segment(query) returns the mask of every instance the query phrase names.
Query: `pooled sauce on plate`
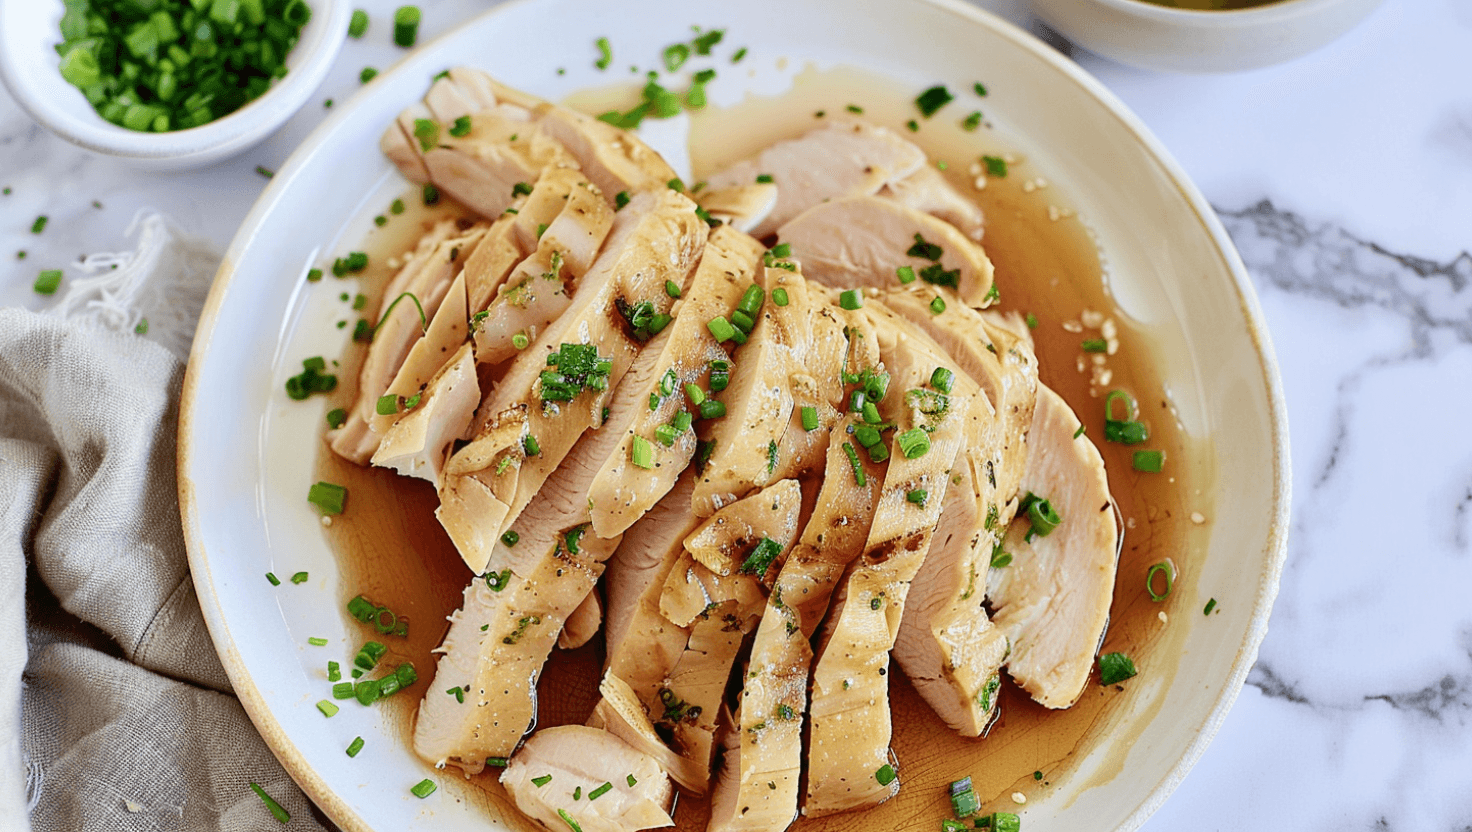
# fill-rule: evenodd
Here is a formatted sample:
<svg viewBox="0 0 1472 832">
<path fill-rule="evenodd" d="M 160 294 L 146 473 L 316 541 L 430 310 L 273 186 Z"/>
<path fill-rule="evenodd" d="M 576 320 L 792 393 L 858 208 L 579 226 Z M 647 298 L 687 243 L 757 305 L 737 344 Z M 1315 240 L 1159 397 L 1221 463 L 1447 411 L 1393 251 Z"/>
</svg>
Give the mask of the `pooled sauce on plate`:
<svg viewBox="0 0 1472 832">
<path fill-rule="evenodd" d="M 1011 796 L 1042 797 L 1054 781 L 1074 773 L 1076 763 L 1102 746 L 1106 753 L 1090 779 L 1104 781 L 1120 772 L 1129 740 L 1114 730 L 1147 684 L 1173 676 L 1185 630 L 1159 617 L 1200 614 L 1191 573 L 1205 537 L 1190 515 L 1212 504 L 1211 494 L 1197 491 L 1212 480 L 1211 445 L 1180 430 L 1153 359 L 1156 341 L 1122 314 L 1109 296 L 1087 218 L 1074 215 L 1062 189 L 986 126 L 968 133 L 959 124 L 971 110 L 988 111 L 987 100 L 956 89 L 957 100 L 926 121 L 912 104 L 916 92 L 859 70 L 805 70 L 790 92 L 778 98 L 751 97 L 736 106 L 693 115 L 691 140 L 694 181 L 777 140 L 800 135 L 830 115 L 846 115 L 850 105 L 863 109 L 862 118 L 890 127 L 922 147 L 958 189 L 976 200 L 987 218 L 983 246 L 994 264 L 1003 309 L 1032 314 L 1041 379 L 1073 407 L 1105 459 L 1109 483 L 1126 527 L 1104 652 L 1125 652 L 1141 674 L 1117 687 L 1101 687 L 1095 676 L 1072 709 L 1051 711 L 1035 703 L 1010 681 L 1003 685 L 999 720 L 984 739 L 964 738 L 947 728 L 899 672 L 892 675 L 893 747 L 903 788 L 898 797 L 864 813 L 866 828 L 934 830 L 950 811 L 945 785 L 968 774 L 985 810 L 1018 811 Z M 433 515 L 438 500 L 431 484 L 383 469 L 359 467 L 334 456 L 323 444 L 317 460 L 317 478 L 348 487 L 348 509 L 328 530 L 343 573 L 340 605 L 358 593 L 411 619 L 409 638 L 379 637 L 390 649 L 381 666 L 413 661 L 421 681 L 373 707 L 386 708 L 406 751 L 412 747 L 413 715 L 433 675 L 434 655 L 471 575 Z M 602 638 L 576 651 L 555 651 L 541 675 L 537 727 L 585 721 L 595 703 L 602 666 Z M 404 196 L 411 208 L 371 234 L 364 247 L 370 254 L 368 312 L 379 310 L 390 257 L 402 255 L 431 223 L 458 210 L 448 203 L 424 209 L 417 190 Z M 1104 441 L 1104 394 L 1118 388 L 1132 393 L 1151 432 L 1147 443 L 1131 447 Z M 1104 337 L 1097 326 L 1085 327 L 1087 309 L 1117 326 L 1118 351 L 1102 363 L 1111 377 L 1104 383 L 1082 341 Z M 456 790 L 494 805 L 509 823 L 536 828 L 511 807 L 492 768 L 472 779 L 481 789 Z M 1144 583 L 1150 566 L 1169 557 L 1178 569 L 1177 587 L 1165 602 L 1152 601 Z M 334 407 L 352 403 L 363 349 L 345 349 Z M 631 93 L 622 89 L 582 94 L 568 104 L 593 113 L 624 104 Z M 685 796 L 679 800 L 676 829 L 704 830 L 707 800 Z M 978 191 L 972 166 L 983 154 L 1012 159 L 1006 177 L 986 176 Z M 1165 451 L 1164 473 L 1134 471 L 1132 453 L 1143 448 Z M 795 821 L 793 830 L 851 829 L 853 816 Z M 435 778 L 445 784 L 462 778 L 449 768 Z M 922 123 L 918 133 L 905 128 L 912 117 Z M 367 641 L 372 629 L 351 623 Z"/>
</svg>

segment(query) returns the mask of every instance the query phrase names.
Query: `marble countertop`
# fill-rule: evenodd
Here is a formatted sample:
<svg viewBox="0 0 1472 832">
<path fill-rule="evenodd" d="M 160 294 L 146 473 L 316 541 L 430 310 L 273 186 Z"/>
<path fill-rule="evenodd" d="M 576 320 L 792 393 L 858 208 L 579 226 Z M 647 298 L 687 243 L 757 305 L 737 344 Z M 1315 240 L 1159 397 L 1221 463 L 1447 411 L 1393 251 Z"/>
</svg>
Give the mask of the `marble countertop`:
<svg viewBox="0 0 1472 832">
<path fill-rule="evenodd" d="M 1472 829 L 1472 446 L 1467 425 L 1472 408 L 1472 111 L 1472 3 L 1467 0 L 1388 0 L 1364 24 L 1319 52 L 1282 66 L 1239 74 L 1192 77 L 1136 71 L 1075 50 L 1072 56 L 1133 108 L 1173 152 L 1221 215 L 1256 283 L 1280 361 L 1290 412 L 1295 504 L 1288 564 L 1260 660 L 1219 734 L 1184 783 L 1145 827 L 1149 830 L 1220 829 L 1265 823 L 1277 828 L 1448 832 Z M 264 145 L 206 171 L 176 175 L 141 174 L 63 143 L 34 123 L 0 89 L 0 184 L 12 190 L 0 202 L 0 304 L 46 305 L 29 289 L 37 270 L 71 262 L 81 253 L 129 247 L 123 232 L 138 206 L 158 207 L 224 247 L 265 184 L 255 167 L 276 168 L 327 112 L 310 104 Z M 387 68 L 400 54 L 381 31 L 348 44 L 318 98 L 351 96 L 363 65 Z M 484 0 L 427 2 L 422 36 L 432 35 L 485 8 Z M 982 4 L 1039 33 L 1022 0 L 983 0 Z M 40 213 L 51 217 L 46 234 L 31 236 L 29 226 Z M 386 16 L 393 3 L 369 0 L 360 5 Z"/>
</svg>

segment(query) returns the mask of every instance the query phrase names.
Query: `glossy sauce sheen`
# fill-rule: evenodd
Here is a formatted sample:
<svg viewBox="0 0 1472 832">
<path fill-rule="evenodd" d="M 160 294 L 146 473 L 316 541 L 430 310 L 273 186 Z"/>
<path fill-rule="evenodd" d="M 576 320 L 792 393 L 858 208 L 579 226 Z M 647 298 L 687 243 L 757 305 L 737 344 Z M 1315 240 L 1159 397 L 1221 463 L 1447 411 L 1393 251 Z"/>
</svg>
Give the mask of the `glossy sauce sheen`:
<svg viewBox="0 0 1472 832">
<path fill-rule="evenodd" d="M 1201 613 L 1191 589 L 1192 558 L 1204 544 L 1204 533 L 1188 519 L 1194 506 L 1211 504 L 1198 490 L 1213 478 L 1210 445 L 1180 430 L 1151 360 L 1152 340 L 1119 312 L 1108 295 L 1096 248 L 1081 217 L 1049 218 L 1049 206 L 1068 209 L 1062 189 L 1052 184 L 1027 192 L 1023 182 L 1046 176 L 984 126 L 968 134 L 958 126 L 969 111 L 987 109 L 987 101 L 956 89 L 957 99 L 912 133 L 904 122 L 917 117 L 912 91 L 856 70 L 803 71 L 789 94 L 773 99 L 752 98 L 732 108 L 704 112 L 693 118 L 691 143 L 695 180 L 774 141 L 810 130 L 818 112 L 841 115 L 850 104 L 864 108 L 863 117 L 901 132 L 947 166 L 946 173 L 961 191 L 975 198 L 987 217 L 984 246 L 995 265 L 1002 309 L 1034 313 L 1039 323 L 1034 332 L 1042 380 L 1069 401 L 1102 453 L 1126 529 L 1104 652 L 1123 651 L 1133 658 L 1143 678 L 1173 675 L 1184 631 L 1158 618 Z M 938 719 L 898 671 L 892 674 L 893 747 L 903 788 L 898 797 L 863 814 L 864 829 L 933 831 L 951 813 L 945 785 L 969 774 L 986 810 L 1019 811 L 1009 796 L 1018 791 L 1035 800 L 1100 743 L 1118 743 L 1091 779 L 1100 782 L 1119 773 L 1126 743 L 1111 734 L 1132 683 L 1103 689 L 1093 677 L 1072 709 L 1049 712 L 1009 682 L 1003 684 L 1000 719 L 983 740 L 958 737 Z M 409 639 L 381 638 L 391 648 L 386 662 L 413 661 L 421 676 L 415 687 L 373 707 L 386 708 L 406 748 L 412 744 L 412 717 L 433 673 L 433 655 L 471 575 L 433 516 L 437 498 L 428 483 L 342 462 L 323 446 L 317 465 L 320 479 L 345 484 L 350 492 L 347 511 L 329 530 L 343 573 L 342 602 L 359 593 L 412 619 Z M 1103 441 L 1103 392 L 1091 396 L 1090 375 L 1077 369 L 1081 341 L 1099 334 L 1062 329 L 1086 308 L 1102 312 L 1119 326 L 1120 350 L 1107 360 L 1114 377 L 1106 389 L 1126 389 L 1137 397 L 1151 440 L 1135 449 Z M 553 653 L 540 681 L 539 726 L 584 722 L 596 701 L 603 649 L 601 636 L 579 651 Z M 380 293 L 389 273 L 384 260 L 411 247 L 418 233 L 454 207 L 421 208 L 417 190 L 404 198 L 412 207 L 364 242 L 371 259 L 364 283 Z M 457 793 L 503 817 L 513 828 L 537 828 L 514 811 L 495 779 L 500 771 L 490 768 Z M 1163 603 L 1152 602 L 1144 584 L 1148 568 L 1169 556 L 1181 572 L 1173 595 Z M 989 178 L 985 189 L 975 191 L 968 168 L 983 154 L 1002 156 L 1010 151 L 1018 158 L 1005 178 Z M 349 406 L 363 349 L 346 347 L 334 406 Z M 679 830 L 705 829 L 706 801 L 682 796 L 676 817 Z M 628 102 L 628 89 L 583 94 L 571 104 L 594 113 Z M 1132 451 L 1143 448 L 1164 450 L 1165 473 L 1143 475 L 1132 468 Z M 815 821 L 800 818 L 793 830 L 854 829 L 855 815 L 840 815 Z M 447 785 L 460 778 L 452 768 L 437 776 L 426 766 L 426 774 Z M 368 639 L 372 629 L 350 621 Z"/>
</svg>

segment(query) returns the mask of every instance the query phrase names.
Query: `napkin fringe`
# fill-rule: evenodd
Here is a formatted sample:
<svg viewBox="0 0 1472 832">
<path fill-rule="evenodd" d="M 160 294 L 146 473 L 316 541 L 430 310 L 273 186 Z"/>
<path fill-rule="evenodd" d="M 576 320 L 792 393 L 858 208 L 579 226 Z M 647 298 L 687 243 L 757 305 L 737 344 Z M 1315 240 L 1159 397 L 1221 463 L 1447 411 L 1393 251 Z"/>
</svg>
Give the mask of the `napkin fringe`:
<svg viewBox="0 0 1472 832">
<path fill-rule="evenodd" d="M 64 318 L 85 321 L 116 332 L 135 332 L 163 346 L 183 361 L 187 358 L 197 322 L 222 255 L 210 241 L 183 231 L 172 219 L 154 209 L 140 209 L 124 233 L 138 237 L 133 251 L 94 253 L 83 258 L 77 267 L 88 276 L 69 281 L 68 291 L 50 312 Z"/>
</svg>

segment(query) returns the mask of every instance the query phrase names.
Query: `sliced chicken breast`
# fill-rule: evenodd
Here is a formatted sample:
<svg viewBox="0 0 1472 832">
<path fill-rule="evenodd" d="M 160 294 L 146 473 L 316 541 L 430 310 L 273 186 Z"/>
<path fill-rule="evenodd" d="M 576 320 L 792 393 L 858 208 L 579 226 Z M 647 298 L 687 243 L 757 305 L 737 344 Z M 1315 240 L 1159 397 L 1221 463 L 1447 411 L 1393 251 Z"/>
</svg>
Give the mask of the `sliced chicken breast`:
<svg viewBox="0 0 1472 832">
<path fill-rule="evenodd" d="M 817 204 L 782 225 L 778 230 L 779 240 L 790 245 L 810 278 L 841 288 L 857 286 L 887 289 L 898 286 L 897 269 L 908 266 L 922 282 L 953 288 L 965 303 L 978 308 L 990 303 L 989 293 L 993 285 L 993 267 L 982 248 L 949 223 L 893 200 L 862 194 Z"/>
<path fill-rule="evenodd" d="M 776 206 L 778 194 L 776 185 L 771 183 L 754 182 L 719 188 L 704 188 L 695 196 L 697 201 L 714 219 L 718 219 L 739 231 L 750 232 L 765 220 Z"/>
<path fill-rule="evenodd" d="M 565 725 L 538 730 L 509 762 L 500 779 L 518 809 L 548 829 L 580 829 L 584 832 L 624 832 L 672 826 L 673 788 L 657 762 L 606 731 L 585 726 Z"/>
<path fill-rule="evenodd" d="M 600 631 L 603 621 L 603 605 L 599 594 L 596 590 L 589 593 L 583 601 L 569 616 L 565 622 L 563 630 L 557 641 L 557 648 L 564 650 L 575 650 L 587 644 Z"/>
<path fill-rule="evenodd" d="M 992 569 L 987 581 L 994 622 L 1012 641 L 1012 653 L 1006 664 L 1011 677 L 1038 702 L 1048 708 L 1069 708 L 1083 692 L 1108 621 L 1117 563 L 1118 530 L 1102 458 L 1090 439 L 1078 432 L 1079 420 L 1061 397 L 1041 384 L 1028 442 L 1027 464 L 1021 488 L 1050 502 L 1062 522 L 1046 536 L 1030 535 L 1026 516 L 1019 516 L 1008 533 L 1003 547 L 1013 556 L 1009 566 Z"/>
<path fill-rule="evenodd" d="M 896 201 L 908 207 L 934 216 L 954 226 L 972 240 L 978 243 L 982 241 L 984 224 L 982 211 L 976 203 L 956 190 L 942 174 L 927 164 L 905 178 L 889 182 L 880 190 L 879 195 Z"/>
<path fill-rule="evenodd" d="M 474 359 L 469 343 L 465 343 L 414 398 L 418 399 L 414 406 L 388 429 L 372 459 L 374 465 L 395 469 L 400 475 L 416 477 L 437 484 L 451 444 L 462 436 L 470 422 L 480 398 Z"/>
<path fill-rule="evenodd" d="M 738 163 L 710 177 L 706 187 L 717 190 L 756 184 L 758 176 L 769 177 L 778 189 L 776 204 L 749 232 L 759 238 L 767 236 L 804 211 L 823 202 L 853 195 L 873 195 L 888 183 L 909 176 L 925 164 L 924 152 L 891 130 L 853 119 L 833 118 L 801 137 L 777 143 L 761 151 L 755 158 Z"/>
</svg>

